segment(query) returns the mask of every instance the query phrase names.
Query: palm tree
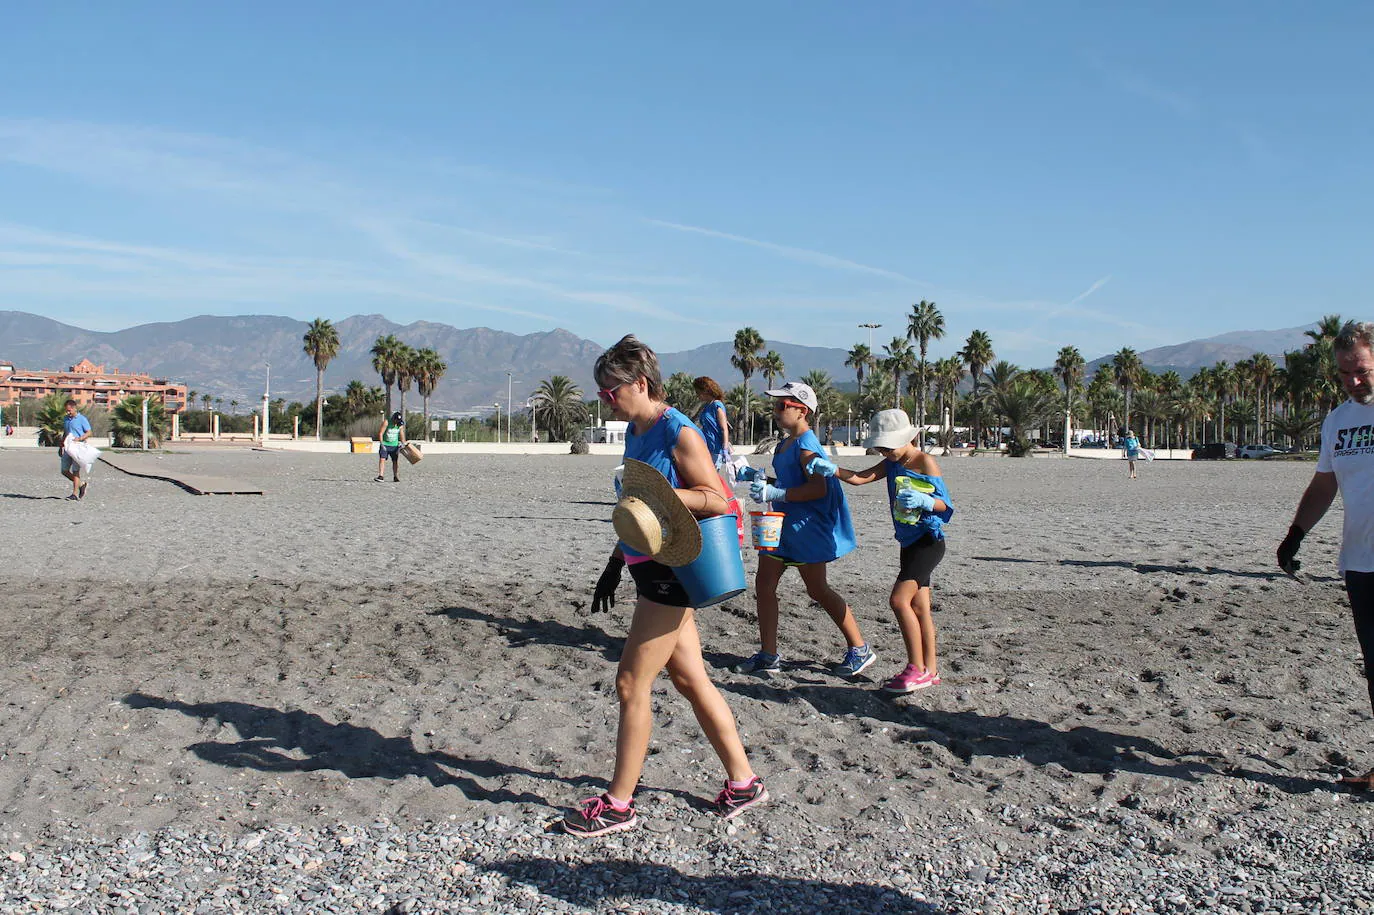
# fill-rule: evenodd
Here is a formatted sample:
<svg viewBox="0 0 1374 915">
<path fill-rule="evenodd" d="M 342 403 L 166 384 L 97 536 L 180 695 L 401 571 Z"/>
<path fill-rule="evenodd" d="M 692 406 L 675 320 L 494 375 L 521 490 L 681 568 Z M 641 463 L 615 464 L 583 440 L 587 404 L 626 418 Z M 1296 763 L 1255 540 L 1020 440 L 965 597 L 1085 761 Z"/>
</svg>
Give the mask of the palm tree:
<svg viewBox="0 0 1374 915">
<path fill-rule="evenodd" d="M 1217 399 L 1218 413 L 1217 431 L 1219 440 L 1226 441 L 1226 410 L 1234 384 L 1234 373 L 1230 366 L 1224 361 L 1219 361 L 1208 371 L 1212 390 Z"/>
<path fill-rule="evenodd" d="M 902 376 L 911 372 L 915 365 L 915 355 L 905 337 L 896 337 L 884 347 L 887 355 L 882 361 L 882 365 L 892 377 L 894 390 L 893 408 L 901 408 L 900 393 Z"/>
<path fill-rule="evenodd" d="M 973 381 L 974 414 L 973 419 L 975 449 L 981 442 L 981 423 L 977 405 L 979 384 L 983 370 L 995 357 L 990 336 L 985 331 L 974 329 L 969 336 L 958 356 L 968 365 Z"/>
<path fill-rule="evenodd" d="M 1267 353 L 1256 353 L 1250 358 L 1252 378 L 1255 386 L 1258 416 L 1256 427 L 1256 442 L 1264 441 L 1263 426 L 1271 422 L 1273 410 L 1270 397 L 1277 369 L 1275 362 Z"/>
<path fill-rule="evenodd" d="M 1131 429 L 1131 400 L 1133 390 L 1139 386 L 1144 367 L 1135 351 L 1127 346 L 1111 357 L 1113 377 L 1125 396 L 1124 425 Z"/>
<path fill-rule="evenodd" d="M 833 382 L 828 372 L 817 369 L 809 372 L 802 376 L 800 381 L 812 388 L 818 403 L 817 411 L 812 423 L 813 428 L 817 425 L 822 415 L 829 416 L 834 410 L 836 393 L 833 388 Z"/>
<path fill-rule="evenodd" d="M 935 361 L 934 374 L 937 388 L 939 392 L 942 434 L 942 444 L 948 446 L 947 438 L 953 431 L 953 419 L 952 412 L 949 413 L 949 423 L 947 429 L 944 424 L 947 406 L 952 408 L 958 385 L 964 377 L 964 363 L 958 356 L 952 356 Z"/>
<path fill-rule="evenodd" d="M 231 415 L 236 417 L 236 409 L 239 403 L 236 399 L 231 399 L 230 403 L 231 405 Z"/>
<path fill-rule="evenodd" d="M 753 327 L 744 327 L 736 332 L 733 343 L 734 353 L 731 358 L 732 366 L 741 372 L 745 391 L 744 406 L 748 414 L 748 428 L 751 441 L 753 437 L 753 425 L 752 400 L 749 384 L 750 379 L 760 364 L 759 352 L 765 344 L 761 334 Z"/>
<path fill-rule="evenodd" d="M 694 388 L 694 377 L 686 372 L 679 371 L 672 374 L 665 382 L 665 399 L 671 406 L 688 415 L 694 415 L 700 403 Z"/>
<path fill-rule="evenodd" d="M 1072 431 L 1072 408 L 1075 394 L 1081 386 L 1085 362 L 1079 350 L 1073 346 L 1065 346 L 1059 351 L 1054 368 L 1055 374 L 1064 388 L 1065 397 L 1064 406 L 1064 438 L 1063 447 L 1064 453 L 1068 455 Z"/>
<path fill-rule="evenodd" d="M 1019 367 L 1005 360 L 1000 360 L 987 369 L 986 373 L 988 386 L 990 391 L 1006 388 L 1010 381 L 1022 374 Z M 995 412 L 997 418 L 996 441 L 1000 446 L 1003 423 L 1003 415 Z M 986 394 L 984 400 L 990 404 Z"/>
<path fill-rule="evenodd" d="M 548 431 L 550 441 L 570 441 L 570 432 L 581 424 L 587 417 L 586 406 L 582 399 L 582 391 L 566 376 L 556 375 L 541 382 L 533 397 L 532 413 L 534 420 Z"/>
<path fill-rule="evenodd" d="M 785 376 L 785 364 L 783 358 L 776 351 L 770 350 L 758 361 L 758 370 L 765 378 L 769 388 L 773 387 L 776 378 Z"/>
<path fill-rule="evenodd" d="M 142 439 L 144 395 L 134 395 L 121 400 L 110 412 L 112 445 L 116 447 L 131 447 Z M 148 428 L 148 440 L 145 444 L 148 449 L 159 448 L 167 433 L 169 422 L 162 399 L 158 397 L 148 397 L 147 402 Z"/>
<path fill-rule="evenodd" d="M 66 392 L 58 391 L 45 396 L 41 401 L 34 418 L 35 424 L 38 428 L 38 444 L 43 447 L 57 447 L 61 442 L 65 433 L 65 402 L 69 396 Z"/>
<path fill-rule="evenodd" d="M 929 341 L 942 339 L 945 334 L 945 321 L 935 303 L 923 299 L 913 307 L 908 319 L 907 337 L 918 343 L 917 373 L 919 378 L 917 388 L 917 428 L 923 427 L 925 423 L 927 393 L 929 386 L 929 366 L 927 360 Z"/>
<path fill-rule="evenodd" d="M 865 344 L 856 344 L 848 353 L 844 366 L 855 368 L 860 395 L 863 395 L 865 373 L 874 365 L 875 360 L 869 346 Z"/>
<path fill-rule="evenodd" d="M 311 324 L 303 338 L 303 350 L 312 360 L 317 370 L 316 425 L 316 440 L 320 441 L 323 425 L 323 378 L 326 367 L 338 353 L 340 341 L 337 331 L 329 320 L 317 318 Z"/>
<path fill-rule="evenodd" d="M 398 408 L 402 415 L 404 423 L 406 415 L 405 398 L 416 375 L 416 363 L 417 351 L 408 345 L 402 342 L 396 353 L 395 360 L 395 382 L 399 397 L 399 403 Z"/>
<path fill-rule="evenodd" d="M 1028 373 L 1013 376 L 1002 384 L 991 388 L 988 395 L 988 404 L 996 414 L 1005 418 L 1011 435 L 1008 452 L 1011 456 L 1023 456 L 1031 450 L 1030 430 L 1039 425 L 1054 411 L 1056 395 L 1042 384 L 1040 380 Z"/>
<path fill-rule="evenodd" d="M 389 416 L 392 410 L 391 386 L 396 382 L 397 359 L 403 343 L 393 335 L 387 335 L 383 337 L 378 337 L 370 351 L 373 370 L 377 372 L 383 382 L 385 393 L 385 412 Z"/>
<path fill-rule="evenodd" d="M 447 371 L 448 366 L 435 350 L 427 347 L 417 351 L 415 359 L 415 377 L 417 388 L 423 399 L 424 429 L 430 430 L 429 398 L 435 391 L 440 380 Z"/>
<path fill-rule="evenodd" d="M 1320 429 L 1322 422 L 1322 417 L 1310 409 L 1304 407 L 1292 410 L 1284 416 L 1275 418 L 1272 424 L 1273 430 L 1278 434 L 1285 436 L 1294 447 L 1301 447 L 1308 438 Z"/>
</svg>

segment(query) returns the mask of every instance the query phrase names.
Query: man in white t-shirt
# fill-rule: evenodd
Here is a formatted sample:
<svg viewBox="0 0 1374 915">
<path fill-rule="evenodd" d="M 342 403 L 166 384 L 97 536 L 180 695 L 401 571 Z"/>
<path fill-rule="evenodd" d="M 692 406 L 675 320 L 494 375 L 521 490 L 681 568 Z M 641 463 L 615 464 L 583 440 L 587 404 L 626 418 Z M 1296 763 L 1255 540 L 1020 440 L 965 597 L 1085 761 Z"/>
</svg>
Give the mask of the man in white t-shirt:
<svg viewBox="0 0 1374 915">
<path fill-rule="evenodd" d="M 1278 564 L 1290 576 L 1301 566 L 1295 557 L 1304 535 L 1322 518 L 1339 490 L 1345 507 L 1339 567 L 1345 581 L 1356 632 L 1364 658 L 1364 667 L 1371 703 L 1374 708 L 1374 322 L 1351 322 L 1347 323 L 1332 343 L 1340 381 L 1349 399 L 1333 410 L 1323 422 L 1319 457 L 1315 474 L 1300 500 L 1292 525 L 1277 551 Z M 1364 790 L 1374 789 L 1374 769 L 1362 775 L 1342 777 L 1341 784 Z"/>
</svg>

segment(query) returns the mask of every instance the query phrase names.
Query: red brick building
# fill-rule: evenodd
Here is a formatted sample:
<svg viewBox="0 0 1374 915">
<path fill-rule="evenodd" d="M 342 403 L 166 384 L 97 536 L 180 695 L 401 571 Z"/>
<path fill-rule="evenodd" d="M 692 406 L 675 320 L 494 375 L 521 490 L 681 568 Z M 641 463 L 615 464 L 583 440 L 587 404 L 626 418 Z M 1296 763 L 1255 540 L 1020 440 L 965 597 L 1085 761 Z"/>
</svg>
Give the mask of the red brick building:
<svg viewBox="0 0 1374 915">
<path fill-rule="evenodd" d="M 13 364 L 0 360 L 0 406 L 12 405 L 20 399 L 41 398 L 53 393 L 68 395 L 82 407 L 93 406 L 109 409 L 128 396 L 144 394 L 161 397 L 167 413 L 181 413 L 187 408 L 187 386 L 143 374 L 118 372 L 84 359 L 65 371 L 42 371 L 16 370 Z"/>
</svg>

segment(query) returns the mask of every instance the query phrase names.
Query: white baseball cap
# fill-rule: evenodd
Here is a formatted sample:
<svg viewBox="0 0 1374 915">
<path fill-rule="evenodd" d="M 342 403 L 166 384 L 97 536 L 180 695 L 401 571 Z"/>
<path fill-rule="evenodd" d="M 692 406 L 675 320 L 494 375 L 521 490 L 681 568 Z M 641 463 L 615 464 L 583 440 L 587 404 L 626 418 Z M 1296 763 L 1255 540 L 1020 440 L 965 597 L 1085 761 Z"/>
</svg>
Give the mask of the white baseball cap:
<svg viewBox="0 0 1374 915">
<path fill-rule="evenodd" d="M 816 413 L 818 409 L 818 401 L 813 390 L 809 385 L 799 382 L 787 382 L 778 389 L 764 391 L 766 395 L 772 397 L 789 398 L 805 405 L 812 414 Z"/>
</svg>

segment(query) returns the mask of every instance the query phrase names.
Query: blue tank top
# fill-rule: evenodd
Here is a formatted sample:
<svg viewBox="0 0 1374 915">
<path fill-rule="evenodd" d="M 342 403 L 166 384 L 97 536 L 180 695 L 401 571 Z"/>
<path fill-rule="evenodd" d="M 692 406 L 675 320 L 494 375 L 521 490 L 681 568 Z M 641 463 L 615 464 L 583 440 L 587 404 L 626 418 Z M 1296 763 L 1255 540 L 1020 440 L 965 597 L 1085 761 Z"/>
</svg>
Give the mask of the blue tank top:
<svg viewBox="0 0 1374 915">
<path fill-rule="evenodd" d="M 778 554 L 789 560 L 802 563 L 830 562 L 852 551 L 856 545 L 856 539 L 846 498 L 838 477 L 826 478 L 826 494 L 819 499 L 801 502 L 773 502 L 773 510 L 785 514 Z M 815 433 L 809 430 L 797 438 L 784 443 L 783 449 L 774 455 L 773 468 L 779 488 L 789 489 L 803 485 L 810 480 L 801 463 L 801 451 L 810 451 L 821 456 L 825 453 Z"/>
<path fill-rule="evenodd" d="M 703 405 L 698 416 L 698 422 L 699 430 L 706 442 L 709 452 L 714 462 L 724 450 L 724 432 L 721 425 L 718 411 L 725 408 L 720 400 L 713 400 Z"/>
<path fill-rule="evenodd" d="M 921 474 L 890 461 L 887 465 L 887 490 L 895 532 L 895 539 L 903 546 L 909 546 L 932 532 L 937 539 L 944 539 L 943 526 L 951 520 L 953 513 L 952 501 L 945 483 L 942 477 Z M 910 480 L 919 489 L 945 502 L 947 510 L 937 513 L 912 513 L 896 505 L 897 490 L 912 485 L 898 480 Z"/>
<path fill-rule="evenodd" d="M 684 414 L 669 406 L 655 422 L 641 433 L 632 422 L 626 432 L 624 458 L 637 460 L 650 465 L 663 474 L 674 488 L 680 488 L 681 483 L 673 461 L 673 450 L 682 431 L 688 428 L 700 433 L 695 424 Z M 622 541 L 619 547 L 625 555 L 635 557 L 645 555 L 632 549 Z"/>
</svg>

